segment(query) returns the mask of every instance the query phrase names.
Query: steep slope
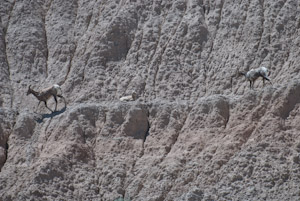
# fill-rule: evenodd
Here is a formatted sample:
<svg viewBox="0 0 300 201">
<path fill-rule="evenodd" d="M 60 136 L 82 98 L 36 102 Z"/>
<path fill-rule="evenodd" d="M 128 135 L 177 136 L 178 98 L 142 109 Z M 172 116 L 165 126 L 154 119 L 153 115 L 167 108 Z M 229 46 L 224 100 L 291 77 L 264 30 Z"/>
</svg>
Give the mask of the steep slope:
<svg viewBox="0 0 300 201">
<path fill-rule="evenodd" d="M 273 1 L 269 0 L 238 1 L 158 0 L 148 1 L 136 0 L 96 1 L 77 0 L 60 1 L 52 0 L 26 1 L 0 0 L 0 102 L 0 196 L 2 200 L 112 200 L 120 198 L 133 200 L 300 200 L 299 186 L 300 143 L 298 122 L 300 115 L 299 47 L 300 7 L 298 0 Z M 29 85 L 38 90 L 55 83 L 60 84 L 68 103 L 67 109 L 59 100 L 59 111 L 50 114 L 42 103 L 37 109 L 38 100 L 31 95 L 25 96 Z M 255 83 L 255 89 L 251 90 L 244 78 L 235 76 L 237 71 L 245 71 L 259 66 L 268 66 L 273 84 L 263 87 L 260 80 Z M 134 89 L 140 98 L 133 102 L 119 102 L 119 96 L 130 94 Z M 50 99 L 49 107 L 54 108 L 54 100 Z"/>
</svg>

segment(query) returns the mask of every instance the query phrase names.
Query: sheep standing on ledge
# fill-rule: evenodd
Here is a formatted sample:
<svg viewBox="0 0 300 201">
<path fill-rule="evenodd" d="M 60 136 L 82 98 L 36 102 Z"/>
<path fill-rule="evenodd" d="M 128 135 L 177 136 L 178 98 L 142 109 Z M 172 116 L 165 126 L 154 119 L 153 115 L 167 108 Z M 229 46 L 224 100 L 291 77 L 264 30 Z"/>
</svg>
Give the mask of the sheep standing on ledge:
<svg viewBox="0 0 300 201">
<path fill-rule="evenodd" d="M 137 95 L 135 91 L 134 92 L 133 90 L 132 95 L 124 96 L 120 98 L 120 101 L 135 101 L 137 99 Z"/>
<path fill-rule="evenodd" d="M 253 89 L 254 84 L 255 80 L 259 78 L 260 77 L 262 77 L 263 81 L 263 85 L 265 85 L 265 80 L 268 80 L 272 85 L 272 83 L 268 77 L 268 69 L 265 67 L 258 67 L 260 68 L 252 69 L 246 73 L 242 72 L 240 72 L 240 75 L 244 75 L 248 80 L 250 83 L 250 89 Z"/>
<path fill-rule="evenodd" d="M 38 107 L 42 100 L 44 102 L 46 107 L 52 112 L 53 112 L 47 105 L 47 100 L 52 96 L 53 96 L 56 103 L 54 112 L 57 108 L 57 97 L 64 99 L 65 106 L 66 108 L 66 102 L 65 98 L 61 95 L 62 93 L 62 91 L 59 85 L 55 84 L 53 86 L 42 90 L 38 92 L 31 89 L 31 85 L 29 85 L 27 93 L 27 95 L 32 94 L 39 100 Z"/>
</svg>

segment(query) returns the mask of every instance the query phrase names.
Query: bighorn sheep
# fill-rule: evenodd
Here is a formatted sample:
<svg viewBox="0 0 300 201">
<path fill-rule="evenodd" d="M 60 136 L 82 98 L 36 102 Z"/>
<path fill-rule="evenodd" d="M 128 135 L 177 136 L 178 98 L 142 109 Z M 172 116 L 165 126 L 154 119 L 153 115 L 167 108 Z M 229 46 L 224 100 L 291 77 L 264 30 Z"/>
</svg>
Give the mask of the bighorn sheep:
<svg viewBox="0 0 300 201">
<path fill-rule="evenodd" d="M 133 91 L 131 95 L 121 97 L 120 100 L 121 101 L 133 101 L 137 99 L 137 95 L 135 91 Z"/>
<path fill-rule="evenodd" d="M 240 71 L 240 75 L 244 75 L 248 80 L 250 83 L 250 90 L 251 88 L 253 89 L 254 84 L 255 80 L 259 78 L 260 77 L 262 77 L 263 81 L 263 85 L 265 85 L 265 80 L 268 80 L 272 85 L 272 83 L 268 77 L 268 69 L 265 67 L 260 67 L 258 68 L 249 70 L 247 73 L 241 72 Z"/>
<path fill-rule="evenodd" d="M 47 105 L 47 100 L 52 96 L 53 96 L 56 103 L 54 112 L 57 108 L 57 97 L 64 99 L 65 106 L 66 108 L 66 102 L 65 98 L 61 95 L 62 93 L 62 91 L 59 85 L 55 84 L 54 85 L 48 88 L 42 90 L 38 92 L 31 89 L 31 85 L 29 85 L 27 93 L 27 95 L 32 94 L 39 100 L 38 107 L 42 100 L 44 102 L 46 107 L 52 112 L 53 112 Z"/>
</svg>

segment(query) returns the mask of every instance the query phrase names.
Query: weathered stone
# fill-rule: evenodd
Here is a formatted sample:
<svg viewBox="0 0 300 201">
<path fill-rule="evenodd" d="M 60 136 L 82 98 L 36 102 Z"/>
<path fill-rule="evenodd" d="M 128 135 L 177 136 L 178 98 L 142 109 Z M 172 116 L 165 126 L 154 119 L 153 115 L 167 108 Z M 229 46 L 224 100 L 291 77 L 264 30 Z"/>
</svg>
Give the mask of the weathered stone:
<svg viewBox="0 0 300 201">
<path fill-rule="evenodd" d="M 0 188 L 0 200 L 193 200 L 300 200 L 299 188 L 300 116 L 299 32 L 300 26 L 299 2 L 295 0 L 282 1 L 166 0 L 119 0 L 115 1 L 75 0 L 56 1 L 48 0 L 25 1 L 0 0 Z M 42 103 L 37 107 L 39 101 L 32 95 L 25 96 L 29 85 L 38 90 L 55 84 L 60 84 L 67 103 L 67 108 L 58 107 L 58 111 L 51 113 Z M 255 82 L 254 90 L 249 89 L 249 82 L 243 77 L 236 77 L 238 71 L 245 71 L 264 65 L 269 68 L 272 85 L 268 83 L 264 87 L 260 79 Z M 120 102 L 119 98 L 136 90 L 139 99 L 131 102 Z M 49 108 L 54 108 L 54 98 L 48 101 Z"/>
</svg>

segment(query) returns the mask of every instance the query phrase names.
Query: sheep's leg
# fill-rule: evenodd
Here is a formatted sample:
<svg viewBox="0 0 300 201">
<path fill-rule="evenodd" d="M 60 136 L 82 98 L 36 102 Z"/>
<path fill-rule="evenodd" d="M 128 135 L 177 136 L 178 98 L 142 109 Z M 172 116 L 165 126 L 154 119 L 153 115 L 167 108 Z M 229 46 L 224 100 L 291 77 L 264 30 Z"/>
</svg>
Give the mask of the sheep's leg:
<svg viewBox="0 0 300 201">
<path fill-rule="evenodd" d="M 272 85 L 273 85 L 270 79 L 266 77 L 264 77 L 264 79 L 269 81 L 271 84 Z"/>
<path fill-rule="evenodd" d="M 46 108 L 48 108 L 52 113 L 53 111 L 47 106 L 47 102 L 45 101 L 44 101 Z"/>
<path fill-rule="evenodd" d="M 37 110 L 41 102 L 40 100 L 39 102 L 36 109 Z"/>
<path fill-rule="evenodd" d="M 273 85 L 271 81 L 269 80 L 268 80 L 271 84 L 272 85 Z"/>
<path fill-rule="evenodd" d="M 65 109 L 66 107 L 66 102 L 65 98 L 61 95 L 56 95 L 59 97 L 63 99 L 65 104 Z"/>
<path fill-rule="evenodd" d="M 55 95 L 53 95 L 55 101 L 56 103 L 54 112 L 55 110 L 56 112 L 57 106 L 57 99 Z"/>
<path fill-rule="evenodd" d="M 255 81 L 254 79 L 252 82 L 252 89 L 254 89 L 254 85 Z"/>
</svg>

